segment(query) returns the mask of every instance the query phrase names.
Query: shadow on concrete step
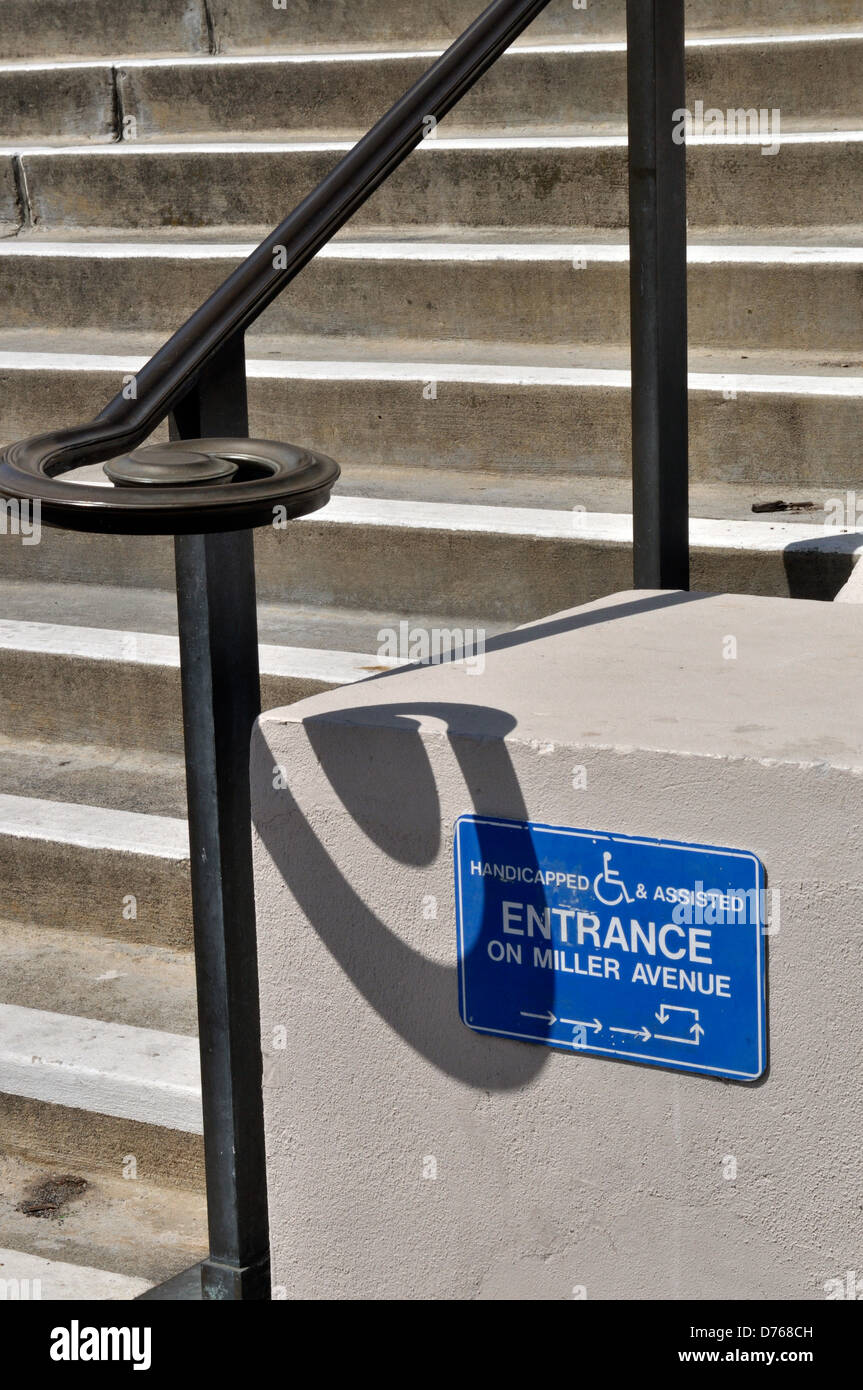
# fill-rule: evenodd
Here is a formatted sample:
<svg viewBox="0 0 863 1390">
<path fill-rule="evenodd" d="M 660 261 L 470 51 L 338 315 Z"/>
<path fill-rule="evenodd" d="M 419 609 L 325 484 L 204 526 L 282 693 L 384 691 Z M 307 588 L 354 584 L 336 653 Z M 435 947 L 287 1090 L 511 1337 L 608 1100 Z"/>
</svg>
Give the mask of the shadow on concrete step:
<svg viewBox="0 0 863 1390">
<path fill-rule="evenodd" d="M 855 564 L 855 551 L 863 545 L 863 533 L 854 532 L 826 536 L 823 540 L 792 542 L 784 549 L 783 558 L 789 596 L 793 598 L 832 601 L 850 577 Z M 817 551 L 817 563 L 813 554 Z"/>
</svg>

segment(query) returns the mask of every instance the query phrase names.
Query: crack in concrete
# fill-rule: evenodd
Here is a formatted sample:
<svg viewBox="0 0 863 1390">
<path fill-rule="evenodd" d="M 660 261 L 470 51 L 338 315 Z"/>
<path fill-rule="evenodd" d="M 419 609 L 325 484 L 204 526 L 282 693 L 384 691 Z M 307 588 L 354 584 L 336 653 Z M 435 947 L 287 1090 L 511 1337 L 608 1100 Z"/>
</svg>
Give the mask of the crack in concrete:
<svg viewBox="0 0 863 1390">
<path fill-rule="evenodd" d="M 22 155 L 17 153 L 12 156 L 12 169 L 16 203 L 20 220 L 18 229 L 13 235 L 32 229 L 35 220 L 29 192 L 27 177 Z"/>
<path fill-rule="evenodd" d="M 212 12 L 210 0 L 202 0 L 202 5 L 207 37 L 209 52 L 212 56 L 218 55 L 221 50 L 221 43 L 218 35 L 217 28 Z"/>
<path fill-rule="evenodd" d="M 124 140 L 125 117 L 125 105 L 122 87 L 122 79 L 123 75 L 116 65 L 112 64 L 110 68 L 112 92 L 112 108 L 111 119 L 114 141 L 120 143 Z"/>
</svg>

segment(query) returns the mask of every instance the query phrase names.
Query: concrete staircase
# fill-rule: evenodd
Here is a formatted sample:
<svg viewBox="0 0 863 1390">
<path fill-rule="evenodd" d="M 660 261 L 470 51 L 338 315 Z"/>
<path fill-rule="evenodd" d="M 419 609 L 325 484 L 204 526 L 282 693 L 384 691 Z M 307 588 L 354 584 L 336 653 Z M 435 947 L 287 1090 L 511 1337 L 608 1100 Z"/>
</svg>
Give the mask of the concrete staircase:
<svg viewBox="0 0 863 1390">
<path fill-rule="evenodd" d="M 248 342 L 251 432 L 319 447 L 344 465 L 338 495 L 323 513 L 257 537 L 264 704 L 275 705 L 387 668 L 382 629 L 456 627 L 493 632 L 628 586 L 630 571 L 624 0 L 554 1 L 525 37 L 257 324 Z M 74 1286 L 121 1298 L 191 1263 L 203 1247 L 200 1125 L 171 541 L 101 538 L 45 531 L 38 546 L 0 536 L 0 1110 L 7 1198 L 31 1171 L 75 1168 L 89 1176 L 91 1196 L 64 1221 L 62 1240 L 0 1202 L 0 1276 L 56 1259 L 84 1272 L 70 1283 L 46 1270 L 45 1298 Z M 4 442 L 89 418 L 479 10 L 481 0 L 289 0 L 284 10 L 261 0 L 6 0 L 0 11 L 0 437 Z M 710 589 L 831 599 L 850 575 L 860 541 L 854 523 L 825 530 L 830 500 L 856 488 L 863 427 L 863 236 L 863 19 L 854 0 L 691 0 L 688 103 L 781 110 L 781 148 L 768 156 L 757 143 L 696 141 L 689 148 L 693 585 Z M 134 1189 L 130 1230 L 113 1248 L 104 1224 Z M 752 517 L 753 504 L 780 501 L 813 506 Z"/>
</svg>

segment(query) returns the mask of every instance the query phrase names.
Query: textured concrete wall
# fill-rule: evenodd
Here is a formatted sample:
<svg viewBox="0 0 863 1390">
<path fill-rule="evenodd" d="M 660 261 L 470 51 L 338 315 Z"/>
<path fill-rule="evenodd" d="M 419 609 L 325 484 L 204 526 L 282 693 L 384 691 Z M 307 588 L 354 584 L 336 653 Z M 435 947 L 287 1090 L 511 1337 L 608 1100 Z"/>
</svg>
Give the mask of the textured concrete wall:
<svg viewBox="0 0 863 1390">
<path fill-rule="evenodd" d="M 860 1021 L 863 999 L 861 854 L 863 613 L 849 606 L 732 596 L 623 594 L 490 641 L 482 675 L 457 664 L 405 671 L 264 715 L 252 749 L 267 1139 L 275 1283 L 282 1296 L 336 1298 L 824 1298 L 848 1270 L 863 1270 Z M 499 817 L 739 847 L 758 854 L 781 897 L 781 929 L 768 940 L 769 1071 L 760 1083 L 743 1085 L 480 1036 L 460 1023 L 457 1001 L 451 828 L 460 814 L 470 810 Z"/>
</svg>

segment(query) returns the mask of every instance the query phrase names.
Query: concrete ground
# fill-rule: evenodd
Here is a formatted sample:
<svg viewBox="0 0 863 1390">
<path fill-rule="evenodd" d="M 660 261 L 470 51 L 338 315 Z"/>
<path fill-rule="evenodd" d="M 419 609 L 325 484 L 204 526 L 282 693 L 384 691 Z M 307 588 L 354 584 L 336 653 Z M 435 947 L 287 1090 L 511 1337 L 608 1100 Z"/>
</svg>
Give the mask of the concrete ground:
<svg viewBox="0 0 863 1390">
<path fill-rule="evenodd" d="M 207 1252 L 205 1200 L 201 1195 L 85 1170 L 72 1174 L 86 1181 L 86 1188 L 56 1210 L 29 1215 L 19 1209 L 35 1188 L 68 1175 L 70 1167 L 0 1155 L 0 1281 L 41 1278 L 43 1299 L 129 1298 L 197 1263 Z"/>
</svg>

